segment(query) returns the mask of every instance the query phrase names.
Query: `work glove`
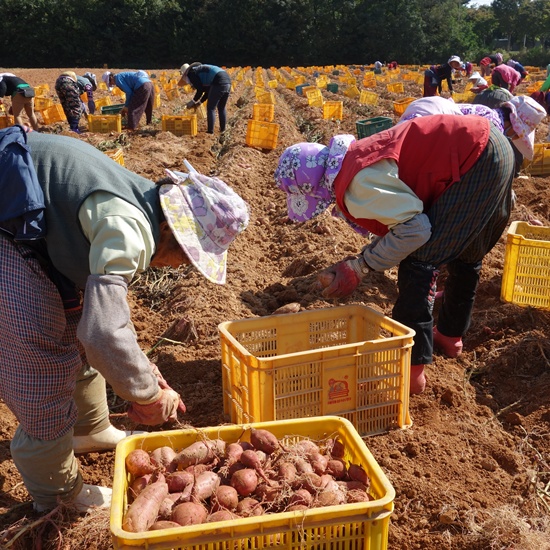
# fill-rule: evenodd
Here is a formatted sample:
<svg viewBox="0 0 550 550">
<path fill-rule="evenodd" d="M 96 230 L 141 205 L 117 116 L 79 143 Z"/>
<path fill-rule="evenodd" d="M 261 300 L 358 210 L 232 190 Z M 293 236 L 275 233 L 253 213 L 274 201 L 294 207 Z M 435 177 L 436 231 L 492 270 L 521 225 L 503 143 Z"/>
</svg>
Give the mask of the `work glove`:
<svg viewBox="0 0 550 550">
<path fill-rule="evenodd" d="M 364 276 L 371 271 L 362 256 L 347 258 L 322 271 L 318 276 L 318 286 L 323 289 L 321 294 L 326 298 L 341 298 L 349 296 L 354 292 L 361 282 Z"/>
<path fill-rule="evenodd" d="M 186 107 L 187 109 L 191 109 L 196 107 L 198 104 L 193 100 L 189 100 L 191 101 L 187 102 Z"/>
<path fill-rule="evenodd" d="M 173 390 L 169 389 L 160 389 L 159 393 L 154 401 L 147 403 L 141 403 L 135 402 L 131 403 L 128 409 L 127 414 L 129 418 L 138 424 L 153 426 L 161 425 L 167 422 L 175 422 L 177 418 L 178 407 L 181 400 L 179 394 Z"/>
<path fill-rule="evenodd" d="M 160 372 L 158 368 L 154 363 L 151 362 L 149 363 L 153 373 L 157 379 L 160 388 L 164 390 L 165 389 L 169 390 L 174 391 L 169 385 Z M 186 413 L 186 408 L 181 398 L 179 399 L 178 410 L 182 413 Z"/>
</svg>

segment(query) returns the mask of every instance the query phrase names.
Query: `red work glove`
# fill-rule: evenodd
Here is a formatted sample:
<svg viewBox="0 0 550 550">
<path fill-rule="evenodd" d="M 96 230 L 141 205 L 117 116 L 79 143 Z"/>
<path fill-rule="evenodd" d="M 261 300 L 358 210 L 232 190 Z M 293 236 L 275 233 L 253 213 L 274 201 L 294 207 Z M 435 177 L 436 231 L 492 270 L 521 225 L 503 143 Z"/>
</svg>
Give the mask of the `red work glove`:
<svg viewBox="0 0 550 550">
<path fill-rule="evenodd" d="M 166 389 L 174 391 L 169 385 L 164 378 L 160 372 L 158 368 L 154 363 L 151 362 L 149 363 L 153 373 L 156 377 L 160 388 L 162 389 Z M 181 398 L 179 399 L 178 410 L 182 413 L 186 413 L 186 407 Z"/>
<path fill-rule="evenodd" d="M 326 298 L 339 298 L 346 297 L 352 294 L 359 285 L 362 279 L 370 270 L 363 258 L 360 256 L 357 258 L 349 258 L 339 262 L 321 272 L 318 276 L 318 283 L 320 288 L 323 288 L 322 295 Z"/>
<path fill-rule="evenodd" d="M 127 414 L 130 419 L 139 424 L 154 426 L 160 425 L 166 422 L 173 422 L 177 420 L 177 413 L 180 400 L 180 396 L 173 390 L 169 389 L 161 389 L 156 400 L 150 403 L 142 404 L 135 402 L 130 404 Z"/>
</svg>

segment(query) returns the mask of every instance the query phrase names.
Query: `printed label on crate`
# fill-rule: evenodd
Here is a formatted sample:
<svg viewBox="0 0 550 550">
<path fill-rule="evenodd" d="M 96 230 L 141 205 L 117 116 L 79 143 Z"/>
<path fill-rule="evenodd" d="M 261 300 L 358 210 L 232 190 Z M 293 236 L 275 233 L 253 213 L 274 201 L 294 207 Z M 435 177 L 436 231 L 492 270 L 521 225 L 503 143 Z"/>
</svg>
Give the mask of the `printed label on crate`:
<svg viewBox="0 0 550 550">
<path fill-rule="evenodd" d="M 344 368 L 340 368 L 334 369 L 326 369 L 323 375 L 323 383 L 325 406 L 324 414 L 335 414 L 344 410 L 354 409 L 356 406 L 356 376 L 354 367 Z"/>
</svg>

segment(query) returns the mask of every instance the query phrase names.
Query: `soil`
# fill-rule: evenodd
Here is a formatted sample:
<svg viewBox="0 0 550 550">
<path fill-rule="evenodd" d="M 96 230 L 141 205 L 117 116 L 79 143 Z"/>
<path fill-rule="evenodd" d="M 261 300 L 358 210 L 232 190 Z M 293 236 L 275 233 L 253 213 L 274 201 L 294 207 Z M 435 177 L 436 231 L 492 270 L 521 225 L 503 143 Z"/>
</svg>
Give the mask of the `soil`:
<svg viewBox="0 0 550 550">
<path fill-rule="evenodd" d="M 133 283 L 129 297 L 142 350 L 149 351 L 170 385 L 180 392 L 188 409 L 179 426 L 207 427 L 229 422 L 223 408 L 218 324 L 224 321 L 269 315 L 285 303 L 298 302 L 302 310 L 354 303 L 366 305 L 389 316 L 396 296 L 396 269 L 374 276 L 348 299 L 329 303 L 312 287 L 317 271 L 360 249 L 365 242 L 343 222 L 328 215 L 300 225 L 288 221 L 284 196 L 274 185 L 273 174 L 279 156 L 286 147 L 298 141 L 318 141 L 326 144 L 334 133 L 356 133 L 355 121 L 383 115 L 398 120 L 392 109 L 394 100 L 421 96 L 420 85 L 406 81 L 404 94 L 389 93 L 380 84 L 378 106 L 360 105 L 357 99 L 323 90 L 324 99 L 343 101 L 343 121 L 324 120 L 321 108 L 309 106 L 306 98 L 280 84 L 274 89 L 275 121 L 279 126 L 277 147 L 272 150 L 246 146 L 245 135 L 255 99 L 253 83 L 262 75 L 264 84 L 278 76 L 274 71 L 244 68 L 228 103 L 228 128 L 223 136 L 206 134 L 206 120 L 199 120 L 197 136 L 178 136 L 161 130 L 160 114 L 181 115 L 191 93 L 169 101 L 163 91 L 160 108 L 155 109 L 153 123 L 134 132 L 70 134 L 66 121 L 42 127 L 44 132 L 65 134 L 89 142 L 103 150 L 122 147 L 125 167 L 153 180 L 163 177 L 165 169 L 183 170 L 183 158 L 204 174 L 216 175 L 228 183 L 250 204 L 251 223 L 230 248 L 227 285 L 219 286 L 209 283 L 194 269 L 147 271 Z M 548 310 L 521 307 L 500 300 L 506 238 L 504 234 L 484 263 L 472 325 L 464 341 L 464 353 L 454 360 L 435 353 L 434 363 L 427 368 L 428 386 L 424 394 L 410 398 L 411 426 L 364 439 L 396 491 L 395 509 L 391 518 L 388 548 L 405 550 L 420 549 L 484 550 L 489 548 L 550 549 L 550 327 Z M 107 512 L 96 512 L 83 516 L 69 510 L 47 521 L 36 521 L 26 489 L 10 457 L 9 445 L 18 422 L 0 401 L 0 544 L 10 548 L 82 548 L 102 550 L 112 549 Z M 514 181 L 518 201 L 511 220 L 526 220 L 530 214 L 550 227 L 549 179 L 524 173 Z M 86 483 L 112 485 L 114 451 L 79 456 Z M 50 84 L 48 97 L 57 100 L 53 85 L 61 69 L 9 69 L 33 85 Z M 133 429 L 124 412 L 126 404 L 111 393 L 112 422 L 120 428 Z M 185 319 L 185 330 L 177 333 L 179 344 L 164 340 L 176 322 Z M 548 132 L 546 120 L 537 128 L 537 141 L 543 141 Z M 101 76 L 103 69 L 80 69 L 80 74 L 90 70 Z M 290 68 L 277 74 L 290 77 Z M 109 93 L 99 90 L 96 99 Z"/>
</svg>

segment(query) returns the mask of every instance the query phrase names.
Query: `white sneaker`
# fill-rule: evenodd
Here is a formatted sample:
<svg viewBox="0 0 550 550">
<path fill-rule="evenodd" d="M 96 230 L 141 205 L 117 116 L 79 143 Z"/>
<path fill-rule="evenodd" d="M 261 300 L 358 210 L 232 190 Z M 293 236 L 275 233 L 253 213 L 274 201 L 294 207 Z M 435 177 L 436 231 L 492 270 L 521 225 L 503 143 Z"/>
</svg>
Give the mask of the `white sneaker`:
<svg viewBox="0 0 550 550">
<path fill-rule="evenodd" d="M 112 489 L 107 487 L 85 484 L 84 485 L 81 491 L 69 505 L 73 505 L 79 512 L 87 512 L 95 508 L 105 508 L 110 507 L 112 496 Z"/>
<path fill-rule="evenodd" d="M 67 501 L 67 506 L 73 506 L 78 512 L 87 512 L 95 508 L 105 508 L 110 507 L 112 498 L 112 489 L 107 487 L 84 484 L 81 491 L 72 501 Z M 35 512 L 42 513 L 48 512 L 55 508 L 55 505 L 46 506 L 33 502 L 33 508 Z"/>
<path fill-rule="evenodd" d="M 130 435 L 147 433 L 143 431 L 126 431 L 120 430 L 111 425 L 108 428 L 102 431 L 91 435 L 81 436 L 73 436 L 73 448 L 75 453 L 85 453 L 97 451 L 106 451 L 113 450 L 120 441 Z"/>
</svg>

